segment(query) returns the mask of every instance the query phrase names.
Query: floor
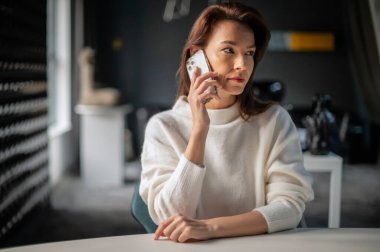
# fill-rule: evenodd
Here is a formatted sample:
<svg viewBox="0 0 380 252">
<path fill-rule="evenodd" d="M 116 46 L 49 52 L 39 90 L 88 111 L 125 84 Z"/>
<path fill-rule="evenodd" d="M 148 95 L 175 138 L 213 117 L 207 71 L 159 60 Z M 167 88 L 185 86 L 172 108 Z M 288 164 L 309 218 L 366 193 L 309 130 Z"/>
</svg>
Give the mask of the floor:
<svg viewBox="0 0 380 252">
<path fill-rule="evenodd" d="M 29 214 L 26 219 L 0 242 L 1 248 L 48 242 L 90 238 L 144 233 L 143 229 L 133 218 L 130 212 L 131 197 L 134 189 L 134 180 L 138 175 L 138 171 L 131 169 L 125 174 L 128 178 L 123 188 L 98 189 L 90 188 L 83 185 L 78 174 L 66 174 L 63 178 L 52 190 L 50 201 Z M 343 175 L 341 227 L 373 227 L 380 228 L 380 180 L 380 167 L 365 165 L 345 165 Z M 307 205 L 305 216 L 308 227 L 327 227 L 329 177 L 328 173 L 314 173 L 314 180 L 315 200 Z"/>
<path fill-rule="evenodd" d="M 341 227 L 355 227 L 359 228 L 366 227 L 371 227 L 380 228 L 380 167 L 368 165 L 345 165 L 343 171 L 341 207 Z M 309 227 L 327 227 L 329 191 L 329 173 L 313 173 L 314 181 L 313 187 L 315 195 L 315 199 L 307 205 L 304 216 Z"/>
</svg>

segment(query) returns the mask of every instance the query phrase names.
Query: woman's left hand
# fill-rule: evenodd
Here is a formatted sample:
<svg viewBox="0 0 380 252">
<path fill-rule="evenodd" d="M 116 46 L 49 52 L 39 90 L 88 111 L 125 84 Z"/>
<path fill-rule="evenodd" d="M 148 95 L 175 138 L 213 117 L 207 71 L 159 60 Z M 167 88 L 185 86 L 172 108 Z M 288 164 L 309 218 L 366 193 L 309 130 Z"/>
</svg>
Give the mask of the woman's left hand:
<svg viewBox="0 0 380 252">
<path fill-rule="evenodd" d="M 169 239 L 176 242 L 181 242 L 181 243 L 192 240 L 206 240 L 212 238 L 211 233 L 211 227 L 203 220 L 198 220 L 185 217 L 179 214 L 172 216 L 160 224 L 157 229 L 155 233 L 154 238 L 156 240 L 161 236 L 167 237 Z"/>
</svg>

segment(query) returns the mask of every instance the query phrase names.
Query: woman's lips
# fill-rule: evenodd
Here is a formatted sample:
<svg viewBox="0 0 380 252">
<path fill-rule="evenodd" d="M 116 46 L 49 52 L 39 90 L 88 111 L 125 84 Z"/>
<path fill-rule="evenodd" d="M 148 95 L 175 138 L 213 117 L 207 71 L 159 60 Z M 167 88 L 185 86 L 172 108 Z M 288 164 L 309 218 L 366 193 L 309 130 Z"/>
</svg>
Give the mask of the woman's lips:
<svg viewBox="0 0 380 252">
<path fill-rule="evenodd" d="M 244 82 L 244 78 L 234 77 L 232 78 L 228 78 L 228 80 L 230 80 L 240 83 Z"/>
</svg>

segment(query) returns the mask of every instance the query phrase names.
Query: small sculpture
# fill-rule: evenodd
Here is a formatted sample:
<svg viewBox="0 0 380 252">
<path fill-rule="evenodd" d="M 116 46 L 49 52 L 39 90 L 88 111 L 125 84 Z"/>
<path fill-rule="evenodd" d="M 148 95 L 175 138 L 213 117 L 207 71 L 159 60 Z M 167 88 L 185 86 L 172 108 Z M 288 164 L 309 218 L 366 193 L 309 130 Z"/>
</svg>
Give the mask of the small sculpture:
<svg viewBox="0 0 380 252">
<path fill-rule="evenodd" d="M 120 93 L 117 89 L 111 88 L 101 88 L 95 89 L 94 75 L 95 63 L 95 51 L 89 47 L 85 47 L 81 52 L 79 57 L 80 73 L 80 83 L 81 87 L 80 92 L 80 99 L 79 103 L 86 105 L 101 105 L 112 106 L 117 105 L 120 101 Z"/>
<path fill-rule="evenodd" d="M 333 136 L 335 128 L 335 116 L 330 112 L 331 106 L 331 99 L 329 95 L 325 94 L 318 94 L 313 97 L 313 114 L 307 116 L 303 119 L 303 123 L 308 131 L 309 139 L 309 150 L 311 154 L 318 155 L 327 155 L 332 149 L 332 144 Z"/>
</svg>

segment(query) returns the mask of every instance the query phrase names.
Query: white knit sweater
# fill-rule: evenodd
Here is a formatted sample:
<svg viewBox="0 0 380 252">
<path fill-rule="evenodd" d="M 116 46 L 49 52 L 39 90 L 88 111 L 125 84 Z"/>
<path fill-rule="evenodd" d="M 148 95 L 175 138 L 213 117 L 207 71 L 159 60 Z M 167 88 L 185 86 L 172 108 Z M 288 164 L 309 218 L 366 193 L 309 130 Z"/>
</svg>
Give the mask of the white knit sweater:
<svg viewBox="0 0 380 252">
<path fill-rule="evenodd" d="M 237 103 L 228 108 L 215 110 L 208 109 L 210 120 L 210 125 L 205 148 L 204 169 L 198 166 L 187 159 L 184 154 L 192 128 L 191 110 L 189 105 L 182 96 L 177 101 L 172 110 L 165 111 L 155 115 L 149 121 L 146 129 L 142 155 L 142 168 L 140 194 L 147 205 L 153 221 L 158 224 L 174 214 L 179 213 L 192 218 L 203 219 L 240 214 L 255 210 L 263 214 L 268 224 L 269 232 L 273 232 L 296 227 L 301 219 L 305 206 L 305 202 L 312 200 L 314 196 L 311 184 L 311 178 L 304 168 L 303 163 L 303 158 L 296 129 L 287 111 L 278 105 L 274 105 L 265 112 L 253 117 L 246 123 L 239 115 Z"/>
</svg>

